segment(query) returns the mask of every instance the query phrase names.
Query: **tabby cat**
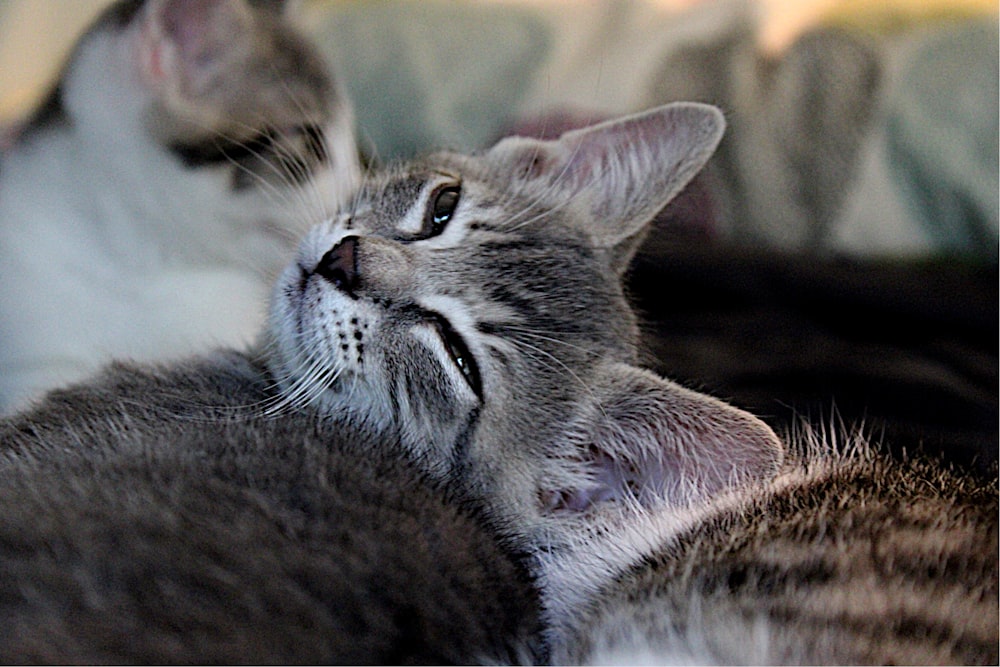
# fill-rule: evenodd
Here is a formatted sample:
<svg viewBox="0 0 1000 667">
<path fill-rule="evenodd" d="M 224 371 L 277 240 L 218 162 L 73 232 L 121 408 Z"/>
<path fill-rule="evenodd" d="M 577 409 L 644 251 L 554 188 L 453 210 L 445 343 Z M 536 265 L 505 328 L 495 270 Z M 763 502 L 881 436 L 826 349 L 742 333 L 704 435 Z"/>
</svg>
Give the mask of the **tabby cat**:
<svg viewBox="0 0 1000 667">
<path fill-rule="evenodd" d="M 568 551 L 542 556 L 549 620 L 548 645 L 555 662 L 602 664 L 996 664 L 998 659 L 998 510 L 996 486 L 919 459 L 896 462 L 879 453 L 860 435 L 839 446 L 814 434 L 796 438 L 798 447 L 775 478 L 694 506 L 626 509 L 612 518 L 597 516 Z"/>
<path fill-rule="evenodd" d="M 532 660 L 532 639 L 537 633 L 537 600 L 524 569 L 494 533 L 483 528 L 470 507 L 435 486 L 401 455 L 393 433 L 307 413 L 269 420 L 246 406 L 269 400 L 270 388 L 264 370 L 238 353 L 219 353 L 208 358 L 175 364 L 161 370 L 115 366 L 87 386 L 55 392 L 37 408 L 0 422 L 0 618 L 0 662 L 53 664 L 142 663 L 165 664 L 462 664 Z"/>
<path fill-rule="evenodd" d="M 761 420 L 657 376 L 639 367 L 639 325 L 622 289 L 622 276 L 651 219 L 704 165 L 724 130 L 719 110 L 700 104 L 676 104 L 565 134 L 555 141 L 509 138 L 479 155 L 439 154 L 371 176 L 339 214 L 313 227 L 274 289 L 269 323 L 257 348 L 157 370 L 118 366 L 90 384 L 54 393 L 40 406 L 7 422 L 0 433 L 0 544 L 13 544 L 2 557 L 6 615 L 18 631 L 15 658 L 51 627 L 69 645 L 101 646 L 108 630 L 92 619 L 127 604 L 146 604 L 167 642 L 129 627 L 155 649 L 142 657 L 175 656 L 163 648 L 226 639 L 219 629 L 274 623 L 278 637 L 314 625 L 307 614 L 256 599 L 256 573 L 281 565 L 275 595 L 305 602 L 343 622 L 334 649 L 370 625 L 348 621 L 372 612 L 403 637 L 441 637 L 451 656 L 539 656 L 556 662 L 645 657 L 655 660 L 934 660 L 965 640 L 947 635 L 947 617 L 910 653 L 865 653 L 866 627 L 905 632 L 937 609 L 973 609 L 996 627 L 996 489 L 915 465 L 900 467 L 869 453 L 787 448 Z M 454 582 L 440 593 L 488 606 L 524 586 L 519 572 L 487 563 L 477 576 L 468 543 L 433 556 L 403 553 L 386 533 L 351 537 L 368 523 L 333 518 L 329 506 L 345 484 L 395 486 L 383 470 L 415 470 L 440 501 L 468 512 L 505 553 L 527 566 L 540 595 L 541 630 L 518 624 L 517 608 L 493 619 L 483 607 L 434 619 L 415 591 L 440 567 L 471 568 L 477 588 Z M 410 564 L 397 597 L 353 609 L 296 553 L 280 554 L 280 545 L 322 555 L 320 562 L 366 563 L 367 549 L 383 548 Z M 345 573 L 345 587 L 368 590 L 395 570 L 391 556 L 370 569 Z M 901 582 L 916 575 L 934 581 L 935 566 L 954 606 L 929 587 Z M 198 598 L 215 600 L 208 618 L 185 624 Z M 150 587 L 130 591 L 120 570 L 139 570 Z M 261 615 L 228 614 L 234 595 Z M 69 601 L 52 571 L 78 583 Z M 841 591 L 870 590 L 884 608 Z M 442 632 L 458 619 L 479 630 Z M 884 485 L 906 479 L 910 484 L 891 494 Z M 72 606 L 99 611 L 79 621 Z M 969 662 L 991 658 L 989 651 L 965 654 Z M 353 494 L 379 505 L 378 491 Z M 932 518 L 938 508 L 950 508 L 940 525 Z M 245 538 L 256 531 L 274 535 L 272 540 Z M 821 615 L 841 604 L 849 613 Z M 192 560 L 192 573 L 174 566 Z M 957 539 L 937 547 L 943 533 Z"/>
<path fill-rule="evenodd" d="M 107 10 L 77 44 L 54 88 L 0 159 L 0 403 L 0 412 L 10 411 L 41 391 L 88 375 L 112 357 L 159 360 L 218 345 L 245 345 L 255 337 L 265 317 L 268 290 L 302 233 L 303 209 L 317 216 L 335 207 L 356 184 L 359 177 L 351 110 L 319 54 L 293 27 L 283 2 L 238 0 L 121 0 Z"/>
<path fill-rule="evenodd" d="M 616 661 L 850 663 L 995 662 L 997 658 L 997 487 L 917 460 L 895 464 L 862 442 L 839 448 L 798 437 L 786 448 L 759 419 L 639 369 L 637 321 L 622 292 L 621 277 L 649 222 L 702 165 L 722 134 L 722 116 L 710 106 L 678 104 L 567 134 L 555 141 L 508 138 L 481 156 L 440 155 L 369 182 L 347 212 L 312 231 L 276 289 L 268 338 L 270 368 L 287 402 L 399 429 L 412 455 L 432 476 L 467 492 L 531 554 L 544 605 L 545 644 L 555 663 Z"/>
</svg>

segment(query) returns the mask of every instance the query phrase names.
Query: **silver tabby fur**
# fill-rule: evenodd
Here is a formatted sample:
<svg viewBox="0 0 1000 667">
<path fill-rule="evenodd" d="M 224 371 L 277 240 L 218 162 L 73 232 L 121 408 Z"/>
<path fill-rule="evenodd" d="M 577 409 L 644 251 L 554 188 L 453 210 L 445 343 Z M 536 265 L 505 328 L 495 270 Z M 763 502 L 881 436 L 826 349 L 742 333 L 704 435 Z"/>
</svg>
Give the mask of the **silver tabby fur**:
<svg viewBox="0 0 1000 667">
<path fill-rule="evenodd" d="M 625 539 L 651 541 L 640 559 L 600 573 L 597 592 L 550 628 L 552 658 L 558 663 L 623 664 L 996 664 L 998 657 L 998 512 L 996 480 L 985 482 L 919 459 L 898 462 L 878 453 L 860 434 L 839 445 L 807 432 L 794 438 L 798 446 L 776 478 L 687 511 L 661 510 L 660 515 L 634 518 L 631 526 L 550 565 L 558 568 L 579 567 L 580 558 L 600 558 L 617 550 Z"/>
<path fill-rule="evenodd" d="M 242 354 L 221 353 L 161 369 L 116 365 L 88 384 L 53 393 L 35 409 L 0 422 L 0 617 L 0 663 L 306 664 L 471 664 L 530 660 L 530 641 L 537 631 L 536 599 L 523 568 L 477 520 L 468 506 L 430 483 L 402 454 L 395 437 L 312 413 L 296 413 L 274 420 L 249 407 L 271 396 L 265 371 Z"/>
<path fill-rule="evenodd" d="M 860 441 L 841 453 L 803 438 L 789 451 L 762 422 L 739 410 L 652 375 L 637 366 L 637 320 L 622 291 L 621 276 L 651 219 L 705 162 L 722 134 L 722 117 L 710 106 L 675 104 L 543 141 L 512 137 L 479 156 L 439 155 L 371 179 L 341 216 L 313 229 L 274 294 L 268 360 L 289 407 L 304 404 L 401 432 L 404 445 L 429 474 L 476 497 L 532 556 L 547 625 L 544 640 L 554 662 L 982 662 L 997 658 L 996 488 L 923 464 L 889 462 Z M 461 192 L 444 225 L 431 224 L 443 191 Z"/>
</svg>

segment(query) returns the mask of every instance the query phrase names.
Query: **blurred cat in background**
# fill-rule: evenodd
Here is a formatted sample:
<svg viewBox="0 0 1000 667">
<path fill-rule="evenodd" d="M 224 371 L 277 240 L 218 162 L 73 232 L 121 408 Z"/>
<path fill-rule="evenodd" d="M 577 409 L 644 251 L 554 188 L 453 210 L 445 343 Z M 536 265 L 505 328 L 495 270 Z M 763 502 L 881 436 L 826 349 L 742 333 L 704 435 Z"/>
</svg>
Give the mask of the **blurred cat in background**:
<svg viewBox="0 0 1000 667">
<path fill-rule="evenodd" d="M 244 345 L 261 327 L 269 283 L 288 257 L 301 231 L 341 203 L 360 177 L 351 108 L 320 55 L 293 27 L 285 3 L 238 0 L 127 0 L 113 4 L 80 39 L 54 87 L 0 159 L 0 412 L 12 411 L 43 390 L 84 377 L 110 358 L 165 359 L 215 345 Z"/>
</svg>

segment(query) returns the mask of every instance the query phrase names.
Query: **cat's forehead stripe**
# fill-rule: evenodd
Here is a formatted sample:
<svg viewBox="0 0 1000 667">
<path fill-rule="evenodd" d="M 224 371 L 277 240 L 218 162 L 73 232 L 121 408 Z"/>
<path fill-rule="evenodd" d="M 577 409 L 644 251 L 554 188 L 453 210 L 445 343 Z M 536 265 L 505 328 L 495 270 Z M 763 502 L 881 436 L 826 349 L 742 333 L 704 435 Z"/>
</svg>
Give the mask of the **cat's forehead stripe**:
<svg viewBox="0 0 1000 667">
<path fill-rule="evenodd" d="M 390 173 L 383 181 L 373 184 L 363 192 L 359 202 L 355 204 L 355 213 L 370 212 L 383 224 L 398 228 L 412 211 L 426 184 L 427 173 Z"/>
</svg>

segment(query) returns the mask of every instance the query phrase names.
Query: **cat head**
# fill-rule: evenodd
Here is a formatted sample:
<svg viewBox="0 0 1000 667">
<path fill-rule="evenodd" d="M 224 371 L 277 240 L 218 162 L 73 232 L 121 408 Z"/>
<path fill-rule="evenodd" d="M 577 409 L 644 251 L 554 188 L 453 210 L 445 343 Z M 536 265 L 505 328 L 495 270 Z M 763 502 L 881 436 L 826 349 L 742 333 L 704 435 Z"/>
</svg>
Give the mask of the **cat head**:
<svg viewBox="0 0 1000 667">
<path fill-rule="evenodd" d="M 321 56 L 294 27 L 284 1 L 256 2 L 249 0 L 121 0 L 110 7 L 79 42 L 41 115 L 64 114 L 103 154 L 160 149 L 185 169 L 223 171 L 230 190 L 272 189 L 276 186 L 299 185 L 328 170 L 338 175 L 322 185 L 334 204 L 345 199 L 360 177 L 351 110 Z"/>
<path fill-rule="evenodd" d="M 288 406 L 303 406 L 399 432 L 410 454 L 433 476 L 484 500 L 495 518 L 511 522 L 533 548 L 553 548 L 573 539 L 585 518 L 606 508 L 690 504 L 776 471 L 782 449 L 770 429 L 751 415 L 665 380 L 637 366 L 638 328 L 622 287 L 622 275 L 654 215 L 679 192 L 712 154 L 725 124 L 716 108 L 695 104 L 678 104 L 568 133 L 554 142 L 510 137 L 478 156 L 442 154 L 372 177 L 344 213 L 310 232 L 275 290 L 266 343 L 270 368 Z"/>
</svg>

